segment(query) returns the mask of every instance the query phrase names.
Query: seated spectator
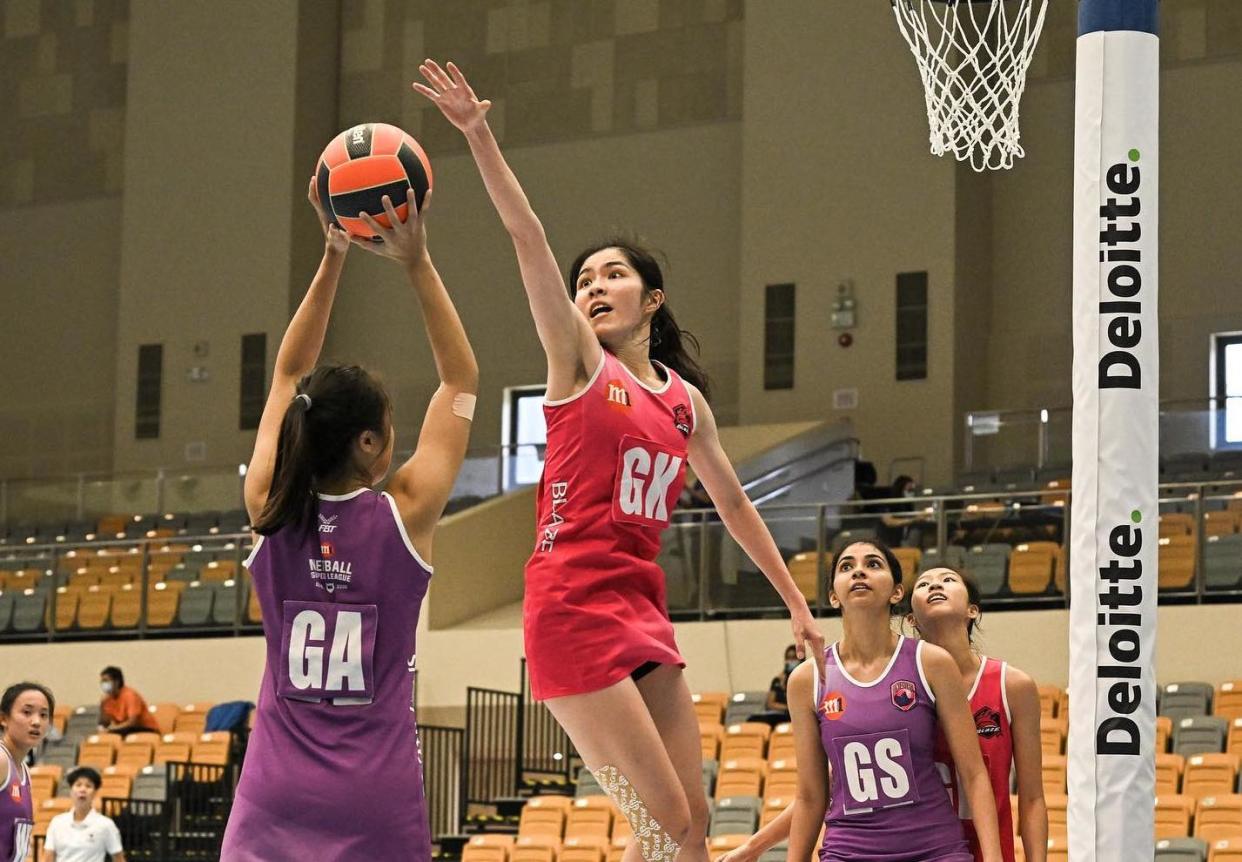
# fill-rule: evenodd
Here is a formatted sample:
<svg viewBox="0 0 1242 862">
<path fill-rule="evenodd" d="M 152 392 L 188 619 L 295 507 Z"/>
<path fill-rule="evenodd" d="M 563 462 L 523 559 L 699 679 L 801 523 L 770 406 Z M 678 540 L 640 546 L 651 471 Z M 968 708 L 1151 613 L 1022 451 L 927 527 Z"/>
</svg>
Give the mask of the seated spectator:
<svg viewBox="0 0 1242 862">
<path fill-rule="evenodd" d="M 891 488 L 886 491 L 884 496 L 894 499 L 905 499 L 911 502 L 896 502 L 872 505 L 874 510 L 882 512 L 880 525 L 877 532 L 880 539 L 891 546 L 910 545 L 917 545 L 920 537 L 918 527 L 914 524 L 924 518 L 912 500 L 916 495 L 917 483 L 910 476 L 900 475 L 893 482 Z"/>
<path fill-rule="evenodd" d="M 787 684 L 789 675 L 798 665 L 797 651 L 795 645 L 791 645 L 785 650 L 784 663 L 781 673 L 772 679 L 765 706 L 768 711 L 778 713 L 783 713 L 785 722 L 789 720 L 787 701 Z"/>
<path fill-rule="evenodd" d="M 143 697 L 134 689 L 125 685 L 123 673 L 118 667 L 108 666 L 101 671 L 100 678 L 101 689 L 104 695 L 100 704 L 100 729 L 125 736 L 130 733 L 146 731 L 159 732 L 159 726 L 154 716 L 149 711 Z"/>
<path fill-rule="evenodd" d="M 80 766 L 69 772 L 66 777 L 74 807 L 54 817 L 50 822 L 44 847 L 44 862 L 102 862 L 110 855 L 112 862 L 126 862 L 119 831 L 113 820 L 94 810 L 93 802 L 102 782 L 100 774 L 92 767 Z"/>
</svg>

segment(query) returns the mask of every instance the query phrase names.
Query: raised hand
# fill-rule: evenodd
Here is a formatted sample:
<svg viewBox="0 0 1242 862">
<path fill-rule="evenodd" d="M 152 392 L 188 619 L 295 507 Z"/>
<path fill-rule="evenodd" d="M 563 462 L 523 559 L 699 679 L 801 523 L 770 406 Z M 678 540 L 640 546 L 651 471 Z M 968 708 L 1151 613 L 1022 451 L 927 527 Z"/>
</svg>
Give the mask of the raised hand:
<svg viewBox="0 0 1242 862">
<path fill-rule="evenodd" d="M 451 61 L 447 63 L 447 72 L 433 60 L 427 59 L 418 69 L 430 86 L 417 82 L 412 83 L 413 89 L 433 102 L 450 122 L 464 133 L 485 123 L 486 112 L 492 107 L 490 100 L 479 101 L 462 72 Z"/>
<path fill-rule="evenodd" d="M 431 203 L 432 192 L 429 188 L 425 194 L 421 213 L 416 207 L 414 189 L 407 188 L 407 216 L 405 222 L 401 221 L 390 198 L 386 194 L 382 199 L 384 209 L 391 227 L 385 227 L 368 214 L 360 212 L 359 216 L 381 240 L 380 242 L 354 237 L 348 241 L 373 253 L 396 260 L 406 265 L 414 264 L 427 255 L 425 224 L 425 215 Z"/>
<path fill-rule="evenodd" d="M 340 254 L 347 252 L 350 244 L 350 238 L 348 233 L 333 223 L 328 217 L 318 196 L 316 178 L 312 176 L 309 183 L 308 198 L 318 217 L 325 236 L 327 249 Z"/>
</svg>

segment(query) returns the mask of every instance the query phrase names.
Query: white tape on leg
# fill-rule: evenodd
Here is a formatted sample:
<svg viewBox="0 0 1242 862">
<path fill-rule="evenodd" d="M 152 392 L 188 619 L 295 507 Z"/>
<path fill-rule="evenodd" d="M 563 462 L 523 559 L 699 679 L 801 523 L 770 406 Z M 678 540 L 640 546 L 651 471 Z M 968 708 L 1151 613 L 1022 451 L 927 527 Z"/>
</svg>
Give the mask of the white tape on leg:
<svg viewBox="0 0 1242 862">
<path fill-rule="evenodd" d="M 604 766 L 593 772 L 599 785 L 612 799 L 622 814 L 631 825 L 634 835 L 633 840 L 638 846 L 644 862 L 673 862 L 681 848 L 651 814 L 639 795 L 625 776 L 615 766 Z"/>
</svg>

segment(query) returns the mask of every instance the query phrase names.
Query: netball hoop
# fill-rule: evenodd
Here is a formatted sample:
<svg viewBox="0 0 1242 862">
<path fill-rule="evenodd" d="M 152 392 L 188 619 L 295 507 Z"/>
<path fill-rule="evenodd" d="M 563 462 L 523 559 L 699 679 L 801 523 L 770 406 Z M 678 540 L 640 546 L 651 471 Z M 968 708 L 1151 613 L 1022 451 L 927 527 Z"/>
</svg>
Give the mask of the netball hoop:
<svg viewBox="0 0 1242 862">
<path fill-rule="evenodd" d="M 1015 159 L 1025 155 L 1020 143 L 1019 108 L 1028 69 L 1044 23 L 1048 0 L 890 0 L 900 31 L 916 59 L 925 89 L 932 155 L 950 153 L 979 171 L 1011 168 Z"/>
</svg>

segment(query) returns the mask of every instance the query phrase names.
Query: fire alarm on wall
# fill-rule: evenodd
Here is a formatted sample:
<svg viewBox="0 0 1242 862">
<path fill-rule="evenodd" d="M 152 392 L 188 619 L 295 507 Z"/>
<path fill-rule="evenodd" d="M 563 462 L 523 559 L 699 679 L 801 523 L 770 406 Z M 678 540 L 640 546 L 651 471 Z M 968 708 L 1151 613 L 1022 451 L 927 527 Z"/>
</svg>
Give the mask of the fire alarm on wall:
<svg viewBox="0 0 1242 862">
<path fill-rule="evenodd" d="M 853 342 L 853 337 L 851 333 L 847 332 L 843 332 L 838 337 L 838 343 L 841 347 L 846 348 L 850 347 Z"/>
</svg>

